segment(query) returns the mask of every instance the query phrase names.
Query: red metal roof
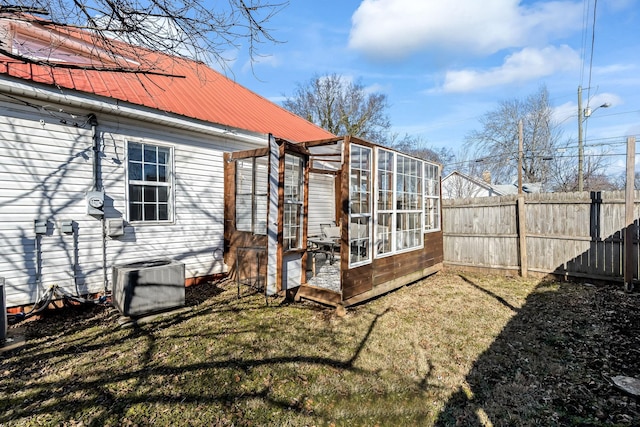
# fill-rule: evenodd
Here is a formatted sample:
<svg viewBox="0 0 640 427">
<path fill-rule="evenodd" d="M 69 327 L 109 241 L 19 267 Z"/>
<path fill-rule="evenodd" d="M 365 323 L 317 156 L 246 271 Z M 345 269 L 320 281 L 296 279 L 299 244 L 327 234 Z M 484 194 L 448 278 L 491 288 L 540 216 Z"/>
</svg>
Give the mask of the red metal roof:
<svg viewBox="0 0 640 427">
<path fill-rule="evenodd" d="M 144 64 L 153 64 L 151 71 L 165 75 L 131 72 L 62 68 L 30 63 L 0 55 L 0 73 L 30 81 L 90 93 L 209 122 L 261 133 L 271 133 L 277 137 L 296 142 L 310 141 L 335 137 L 331 133 L 290 112 L 240 85 L 204 64 L 126 45 L 129 62 L 107 57 L 94 50 L 87 53 L 87 40 L 90 36 L 80 31 L 41 25 L 36 22 L 14 22 L 2 20 L 5 26 L 10 23 L 15 44 L 15 37 L 21 33 L 32 39 L 37 32 L 42 39 L 43 30 L 57 41 L 56 46 L 65 45 L 65 50 L 77 52 L 78 65 L 89 63 L 97 67 L 114 68 L 114 62 L 131 68 L 131 61 L 144 57 Z M 55 45 L 48 40 L 47 46 Z"/>
</svg>

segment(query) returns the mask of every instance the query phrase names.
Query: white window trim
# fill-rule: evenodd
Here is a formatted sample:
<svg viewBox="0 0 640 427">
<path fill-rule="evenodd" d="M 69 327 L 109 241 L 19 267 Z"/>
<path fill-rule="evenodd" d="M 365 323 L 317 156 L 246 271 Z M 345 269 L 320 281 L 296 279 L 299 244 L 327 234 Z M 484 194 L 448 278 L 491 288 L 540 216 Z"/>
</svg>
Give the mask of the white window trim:
<svg viewBox="0 0 640 427">
<path fill-rule="evenodd" d="M 424 161 L 423 170 L 424 179 L 423 196 L 423 232 L 426 233 L 438 232 L 441 231 L 442 225 L 442 189 L 440 188 L 441 176 L 442 171 L 440 165 L 433 163 Z M 438 223 L 436 227 L 430 229 L 426 229 L 427 222 L 426 213 L 426 207 L 427 199 L 438 199 Z M 438 187 L 438 194 L 435 196 L 427 196 L 426 192 L 427 188 L 426 182 L 427 182 L 426 174 L 426 170 L 427 166 L 435 166 L 436 170 L 437 170 L 436 183 Z"/>
<path fill-rule="evenodd" d="M 127 221 L 133 225 L 175 225 L 175 149 L 174 145 L 154 141 L 144 140 L 140 140 L 131 138 L 126 140 L 124 149 L 125 157 L 125 209 Z M 168 148 L 170 152 L 170 160 L 168 165 L 170 170 L 168 172 L 169 176 L 168 183 L 169 188 L 168 207 L 169 220 L 158 221 L 149 221 L 131 220 L 130 215 L 130 202 L 129 187 L 130 183 L 129 176 L 129 143 L 152 145 L 159 147 Z"/>
<path fill-rule="evenodd" d="M 260 183 L 257 181 L 258 159 L 265 159 L 265 174 L 268 180 L 268 172 L 269 164 L 267 156 L 261 156 L 259 157 L 250 157 L 237 160 L 236 166 L 239 162 L 245 162 L 250 161 L 252 174 L 251 179 L 251 230 L 239 229 L 237 227 L 237 223 L 238 213 L 237 209 L 238 193 L 238 169 L 236 167 L 235 188 L 235 199 L 236 207 L 234 220 L 236 223 L 236 229 L 239 231 L 251 233 L 255 235 L 267 235 L 267 227 L 266 208 L 264 220 L 265 227 L 263 232 L 257 229 L 260 219 L 258 216 L 258 200 L 263 197 L 266 203 L 265 207 L 268 206 L 268 187 L 263 193 L 257 191 Z M 246 196 L 248 194 L 242 194 Z"/>
<path fill-rule="evenodd" d="M 294 153 L 287 152 L 285 155 L 285 167 L 284 176 L 286 181 L 286 156 L 290 156 L 298 160 L 297 167 L 299 167 L 299 179 L 298 183 L 300 192 L 297 200 L 295 201 L 285 199 L 287 198 L 285 193 L 284 205 L 290 205 L 298 206 L 300 210 L 299 222 L 299 226 L 297 226 L 297 238 L 298 246 L 289 248 L 284 248 L 285 252 L 292 251 L 296 251 L 302 249 L 304 246 L 303 238 L 304 210 L 305 187 L 304 182 L 305 176 L 306 162 L 304 157 Z M 284 215 L 284 206 L 283 207 L 283 243 L 285 239 L 285 235 L 284 231 L 286 226 Z M 286 186 L 286 182 L 282 184 Z"/>
<path fill-rule="evenodd" d="M 421 180 L 422 189 L 421 190 L 422 194 L 420 207 L 419 209 L 411 210 L 404 209 L 400 210 L 397 209 L 397 203 L 394 206 L 393 217 L 394 215 L 394 225 L 392 246 L 393 250 L 393 254 L 399 254 L 416 251 L 424 247 L 424 210 L 425 206 L 424 191 L 425 187 L 424 166 L 425 161 L 400 153 L 395 153 L 394 187 L 394 199 L 397 202 L 397 187 L 396 183 L 398 172 L 398 168 L 397 164 L 399 155 L 417 161 L 418 161 L 422 168 L 420 180 Z M 408 248 L 398 249 L 397 246 L 397 215 L 403 213 L 420 213 L 421 219 L 420 223 L 419 244 Z"/>
<path fill-rule="evenodd" d="M 376 180 L 375 183 L 374 207 L 373 212 L 373 229 L 377 230 L 379 213 L 387 213 L 391 214 L 391 251 L 380 254 L 376 252 L 373 256 L 377 259 L 415 251 L 424 248 L 425 219 L 425 213 L 426 201 L 425 197 L 426 185 L 425 165 L 431 163 L 405 154 L 379 147 L 375 149 L 376 157 L 374 161 L 375 173 Z M 413 210 L 397 210 L 397 197 L 398 157 L 401 156 L 417 161 L 422 165 L 421 180 L 422 190 L 421 205 L 419 209 Z M 378 178 L 378 160 L 380 151 L 391 153 L 393 157 L 392 191 L 393 205 L 391 210 L 378 210 L 379 193 Z M 407 248 L 397 249 L 397 213 L 419 213 L 421 217 L 420 226 L 420 244 Z"/>
<path fill-rule="evenodd" d="M 376 147 L 375 174 L 376 179 L 375 184 L 374 219 L 374 229 L 377 233 L 378 221 L 378 214 L 381 213 L 390 214 L 391 222 L 390 220 L 391 233 L 390 240 L 391 248 L 389 252 L 381 253 L 375 253 L 375 258 L 383 258 L 395 255 L 395 240 L 396 218 L 394 206 L 396 198 L 396 152 L 378 147 Z M 378 176 L 378 161 L 381 151 L 389 153 L 393 156 L 392 162 L 393 164 L 391 188 L 392 208 L 391 210 L 384 209 L 383 211 L 378 210 L 379 194 L 379 183 L 377 182 Z"/>
<path fill-rule="evenodd" d="M 373 198 L 373 193 L 375 189 L 374 182 L 375 165 L 374 148 L 352 143 L 350 146 L 348 186 L 349 190 L 349 212 L 348 217 L 349 233 L 348 256 L 348 263 L 349 269 L 365 265 L 371 264 L 373 259 L 372 248 L 372 241 L 373 237 L 372 233 L 374 220 L 374 206 L 371 206 Z M 369 163 L 370 167 L 369 172 L 369 193 L 370 207 L 369 214 L 352 214 L 351 209 L 351 183 L 352 173 L 351 160 L 354 146 L 365 149 L 369 151 Z M 368 257 L 367 259 L 351 263 L 351 242 L 352 238 L 351 233 L 351 218 L 368 218 L 367 224 L 369 228 L 369 235 L 367 251 Z"/>
</svg>

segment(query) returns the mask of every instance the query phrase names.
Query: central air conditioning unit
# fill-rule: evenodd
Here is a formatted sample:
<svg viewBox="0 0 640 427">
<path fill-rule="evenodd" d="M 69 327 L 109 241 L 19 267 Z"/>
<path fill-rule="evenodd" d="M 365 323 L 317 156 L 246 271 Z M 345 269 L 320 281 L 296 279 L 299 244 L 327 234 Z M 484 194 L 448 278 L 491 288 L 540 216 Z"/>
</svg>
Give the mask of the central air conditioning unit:
<svg viewBox="0 0 640 427">
<path fill-rule="evenodd" d="M 163 311 L 184 306 L 185 302 L 185 267 L 183 263 L 170 260 L 155 260 L 151 261 L 133 263 L 124 265 L 114 266 L 112 271 L 113 281 L 112 301 L 114 305 L 124 316 L 137 317 L 156 312 Z"/>
</svg>

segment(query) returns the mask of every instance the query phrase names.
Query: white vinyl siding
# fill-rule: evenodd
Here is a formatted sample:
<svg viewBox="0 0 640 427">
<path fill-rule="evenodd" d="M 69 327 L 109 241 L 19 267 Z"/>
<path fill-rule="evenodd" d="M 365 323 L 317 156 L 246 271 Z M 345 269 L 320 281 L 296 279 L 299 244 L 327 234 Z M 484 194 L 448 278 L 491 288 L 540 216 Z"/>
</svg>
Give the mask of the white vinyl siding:
<svg viewBox="0 0 640 427">
<path fill-rule="evenodd" d="M 72 111 L 80 125 L 75 127 L 67 113 L 68 125 L 60 122 L 65 107 L 30 99 L 32 105 L 47 104 L 48 113 L 17 102 L 0 102 L 3 114 L 0 118 L 0 277 L 4 277 L 8 306 L 33 303 L 50 285 L 56 285 L 69 294 L 75 294 L 74 271 L 74 253 L 78 253 L 75 277 L 81 293 L 102 292 L 103 287 L 102 218 L 87 215 L 86 194 L 93 187 L 93 143 L 90 126 L 82 125 L 89 111 Z M 100 149 L 100 174 L 105 193 L 105 219 L 126 218 L 127 209 L 126 166 L 126 141 L 173 147 L 174 187 L 174 206 L 172 222 L 163 224 L 130 223 L 126 220 L 124 236 L 106 238 L 106 273 L 109 290 L 113 265 L 163 258 L 175 259 L 185 264 L 187 278 L 226 272 L 222 258 L 224 245 L 224 185 L 223 152 L 258 148 L 255 143 L 234 142 L 214 136 L 101 114 L 97 114 Z M 48 219 L 49 233 L 40 238 L 41 250 L 36 252 L 37 240 L 33 230 L 33 219 Z M 61 233 L 61 223 L 66 220 L 73 220 L 77 235 Z M 39 257 L 42 268 L 42 286 L 36 286 L 36 264 Z M 246 141 L 257 141 L 252 134 Z"/>
<path fill-rule="evenodd" d="M 162 128 L 148 128 L 143 131 L 145 137 L 141 140 L 153 144 L 174 145 L 174 214 L 172 224 L 128 224 L 126 235 L 116 239 L 108 239 L 108 254 L 115 264 L 143 261 L 147 259 L 172 258 L 185 263 L 186 277 L 196 277 L 225 272 L 226 268 L 223 262 L 224 234 L 224 188 L 223 151 L 240 150 L 256 148 L 254 145 L 240 144 L 230 147 L 229 142 L 191 133 L 169 134 L 163 133 Z M 107 173 L 114 178 L 107 188 L 107 193 L 120 198 L 114 201 L 114 209 L 124 213 L 126 205 L 124 197 L 125 191 L 123 168 L 112 163 L 113 170 Z M 125 132 L 140 141 L 142 133 L 140 129 L 129 128 L 123 129 L 120 123 L 120 132 Z M 128 135 L 114 133 L 112 138 L 122 144 Z"/>
<path fill-rule="evenodd" d="M 321 235 L 321 224 L 331 224 L 335 222 L 335 179 L 333 175 L 310 173 L 309 184 L 308 189 L 309 193 L 308 202 L 308 236 Z"/>
<path fill-rule="evenodd" d="M 0 102 L 3 113 L 0 117 L 0 276 L 5 278 L 5 289 L 8 306 L 35 302 L 51 285 L 56 285 L 66 292 L 75 293 L 75 284 L 73 280 L 74 254 L 77 250 L 78 256 L 99 258 L 99 246 L 94 247 L 93 242 L 101 239 L 100 222 L 86 215 L 85 193 L 92 189 L 92 142 L 90 129 L 60 124 L 60 120 L 23 105 Z M 97 264 L 87 261 L 84 266 L 76 266 L 76 276 L 82 288 L 82 283 L 96 278 Z M 77 239 L 60 231 L 62 220 L 74 220 L 78 233 Z M 34 219 L 47 221 L 47 233 L 37 237 L 34 230 Z M 36 286 L 37 272 L 41 272 L 41 286 Z"/>
</svg>

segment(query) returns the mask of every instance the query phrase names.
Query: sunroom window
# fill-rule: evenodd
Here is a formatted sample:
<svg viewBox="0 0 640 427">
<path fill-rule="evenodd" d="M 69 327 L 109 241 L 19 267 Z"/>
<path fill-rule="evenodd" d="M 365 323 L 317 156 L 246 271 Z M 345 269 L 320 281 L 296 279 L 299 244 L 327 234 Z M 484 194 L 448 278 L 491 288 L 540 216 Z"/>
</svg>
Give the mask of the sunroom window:
<svg viewBox="0 0 640 427">
<path fill-rule="evenodd" d="M 301 157 L 286 153 L 285 158 L 284 185 L 283 240 L 284 250 L 298 249 L 302 247 L 302 221 L 304 194 L 303 177 L 304 165 L 304 161 Z"/>
<path fill-rule="evenodd" d="M 371 196 L 372 192 L 371 181 L 371 161 L 372 149 L 354 144 L 352 143 L 351 148 L 349 197 L 350 201 L 349 224 L 349 245 L 350 251 L 349 258 L 349 262 L 351 266 L 370 261 L 371 257 L 370 250 L 372 209 Z"/>
<path fill-rule="evenodd" d="M 440 169 L 438 165 L 425 163 L 425 193 L 425 231 L 436 231 L 440 230 Z"/>
<path fill-rule="evenodd" d="M 422 196 L 422 161 L 398 154 L 396 164 L 396 250 L 399 251 L 407 249 L 416 248 L 422 245 L 422 213 L 423 209 Z"/>
<path fill-rule="evenodd" d="M 424 238 L 423 233 L 424 199 L 423 189 L 424 183 L 423 161 L 384 149 L 378 148 L 376 152 L 377 158 L 376 209 L 375 213 L 376 223 L 374 244 L 376 257 L 416 249 L 422 247 Z"/>
<path fill-rule="evenodd" d="M 267 217 L 268 161 L 267 157 L 254 157 L 256 158 L 239 159 L 236 163 L 236 229 L 239 231 L 244 231 L 262 235 L 266 234 Z"/>
<path fill-rule="evenodd" d="M 171 164 L 172 152 L 171 148 L 142 143 L 128 142 L 128 161 L 127 174 L 128 192 L 129 222 L 166 222 L 171 220 L 172 210 L 171 203 L 172 199 L 171 172 Z"/>
<path fill-rule="evenodd" d="M 380 255 L 387 254 L 392 252 L 393 221 L 394 211 L 394 168 L 395 160 L 393 152 L 380 149 L 378 152 L 377 173 L 377 220 L 375 242 L 375 246 L 376 254 Z"/>
</svg>

